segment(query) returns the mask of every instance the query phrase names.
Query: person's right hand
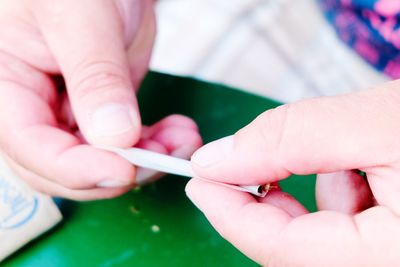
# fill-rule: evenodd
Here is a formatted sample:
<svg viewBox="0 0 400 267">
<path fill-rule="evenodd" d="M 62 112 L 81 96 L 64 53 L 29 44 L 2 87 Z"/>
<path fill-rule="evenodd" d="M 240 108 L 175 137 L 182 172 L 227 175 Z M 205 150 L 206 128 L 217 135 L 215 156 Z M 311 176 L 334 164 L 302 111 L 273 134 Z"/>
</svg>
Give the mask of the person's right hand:
<svg viewBox="0 0 400 267">
<path fill-rule="evenodd" d="M 348 267 L 385 266 L 400 266 L 400 80 L 379 86 L 375 89 L 341 96 L 316 98 L 281 106 L 264 113 L 234 135 L 208 144 L 197 151 L 192 158 L 192 165 L 197 176 L 231 184 L 250 185 L 269 183 L 284 179 L 291 174 L 304 175 L 318 173 L 316 189 L 318 212 L 310 213 L 294 198 L 278 189 L 272 191 L 264 198 L 258 199 L 246 193 L 236 191 L 194 178 L 189 183 L 186 190 L 189 197 L 205 215 L 220 234 L 252 259 L 266 266 L 344 266 Z M 366 172 L 366 179 L 358 173 L 357 169 Z"/>
<path fill-rule="evenodd" d="M 171 116 L 151 127 L 142 128 L 135 92 L 147 70 L 155 33 L 153 4 L 151 0 L 81 0 L 77 1 L 63 0 L 2 0 L 0 6 L 0 149 L 16 172 L 35 189 L 52 195 L 76 199 L 90 199 L 114 197 L 127 191 L 135 184 L 136 169 L 128 162 L 114 154 L 97 149 L 90 145 L 104 145 L 127 147 L 137 144 L 142 147 L 160 152 L 188 156 L 202 143 L 194 121 L 182 116 Z M 62 91 L 55 86 L 52 76 L 61 74 L 68 90 Z"/>
</svg>

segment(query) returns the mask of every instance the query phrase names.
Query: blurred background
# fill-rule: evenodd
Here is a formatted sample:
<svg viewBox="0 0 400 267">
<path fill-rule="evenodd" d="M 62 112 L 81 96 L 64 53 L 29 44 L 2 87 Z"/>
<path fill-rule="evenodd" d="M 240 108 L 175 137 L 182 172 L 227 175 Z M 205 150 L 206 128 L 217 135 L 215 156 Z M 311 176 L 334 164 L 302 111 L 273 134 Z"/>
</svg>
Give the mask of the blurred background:
<svg viewBox="0 0 400 267">
<path fill-rule="evenodd" d="M 192 76 L 205 80 L 225 84 L 284 102 L 292 102 L 305 98 L 323 95 L 333 95 L 369 87 L 389 79 L 379 73 L 337 38 L 334 28 L 326 21 L 317 0 L 158 0 L 156 6 L 158 33 L 151 65 L 153 70 L 179 75 Z"/>
</svg>

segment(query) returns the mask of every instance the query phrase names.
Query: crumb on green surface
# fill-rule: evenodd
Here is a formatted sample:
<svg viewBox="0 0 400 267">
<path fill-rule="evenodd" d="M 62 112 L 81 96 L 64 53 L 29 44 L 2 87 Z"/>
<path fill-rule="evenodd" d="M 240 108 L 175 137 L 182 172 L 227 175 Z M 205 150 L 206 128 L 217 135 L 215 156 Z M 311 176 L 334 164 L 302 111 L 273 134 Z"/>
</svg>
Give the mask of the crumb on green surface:
<svg viewBox="0 0 400 267">
<path fill-rule="evenodd" d="M 132 191 L 135 192 L 140 192 L 141 191 L 141 187 L 139 186 L 137 186 L 133 188 Z"/>
<path fill-rule="evenodd" d="M 130 210 L 133 214 L 138 215 L 140 212 L 138 208 L 132 205 L 132 206 L 129 207 Z"/>
<path fill-rule="evenodd" d="M 152 225 L 151 227 L 151 231 L 154 233 L 156 233 L 160 232 L 160 227 L 157 225 Z"/>
</svg>

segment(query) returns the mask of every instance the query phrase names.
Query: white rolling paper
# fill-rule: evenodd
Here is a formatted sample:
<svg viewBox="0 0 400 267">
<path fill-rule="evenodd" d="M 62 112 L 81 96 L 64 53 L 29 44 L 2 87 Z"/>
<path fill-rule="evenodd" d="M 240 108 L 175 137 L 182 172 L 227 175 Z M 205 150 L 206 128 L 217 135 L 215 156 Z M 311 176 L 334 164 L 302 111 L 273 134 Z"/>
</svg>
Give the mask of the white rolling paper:
<svg viewBox="0 0 400 267">
<path fill-rule="evenodd" d="M 121 148 L 98 146 L 98 148 L 113 152 L 124 158 L 133 164 L 141 167 L 155 170 L 166 173 L 189 177 L 194 177 L 195 175 L 191 167 L 190 161 L 154 152 L 142 149 L 137 148 L 121 149 Z M 240 185 L 240 186 L 213 181 L 196 176 L 196 178 L 202 179 L 212 183 L 218 184 L 227 187 L 237 190 L 247 192 L 260 197 L 264 197 L 267 193 L 270 185 L 252 185 L 246 186 Z"/>
</svg>

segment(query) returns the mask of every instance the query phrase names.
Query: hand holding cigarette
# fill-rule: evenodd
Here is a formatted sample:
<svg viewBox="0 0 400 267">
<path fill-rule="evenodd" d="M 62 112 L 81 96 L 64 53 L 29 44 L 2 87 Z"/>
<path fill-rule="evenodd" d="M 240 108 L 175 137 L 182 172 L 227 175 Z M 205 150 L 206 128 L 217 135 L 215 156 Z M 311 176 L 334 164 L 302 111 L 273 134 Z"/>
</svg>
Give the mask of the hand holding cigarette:
<svg viewBox="0 0 400 267">
<path fill-rule="evenodd" d="M 5 0 L 0 3 L 0 124 L 3 130 L 0 134 L 0 147 L 14 171 L 34 189 L 51 195 L 82 200 L 114 197 L 128 191 L 135 182 L 136 169 L 130 163 L 116 155 L 95 149 L 91 145 L 110 145 L 118 147 L 130 147 L 134 145 L 161 153 L 188 156 L 202 144 L 195 123 L 182 115 L 169 117 L 149 127 L 142 126 L 135 93 L 143 76 L 147 71 L 155 30 L 153 5 L 151 0 L 79 1 L 59 0 L 56 4 L 50 0 Z M 65 80 L 66 90 L 61 89 L 61 77 Z"/>
<path fill-rule="evenodd" d="M 172 174 L 181 176 L 185 176 L 189 178 L 195 178 L 212 183 L 243 192 L 247 192 L 259 197 L 265 197 L 271 187 L 269 184 L 263 185 L 236 185 L 217 182 L 212 180 L 208 180 L 200 177 L 196 177 L 192 169 L 190 161 L 180 158 L 170 156 L 138 148 L 131 148 L 125 149 L 110 147 L 98 146 L 97 148 L 112 152 L 122 157 L 138 167 L 141 167 L 159 172 Z M 143 178 L 138 176 L 135 182 L 139 185 L 147 184 L 152 181 L 152 177 Z"/>
<path fill-rule="evenodd" d="M 284 179 L 291 174 L 308 174 L 321 173 L 317 179 L 316 194 L 319 211 L 311 214 L 294 198 L 278 189 L 271 191 L 264 199 L 257 199 L 248 194 L 232 190 L 194 179 L 187 186 L 187 194 L 222 236 L 251 258 L 266 266 L 397 266 L 399 262 L 400 234 L 400 122 L 400 81 L 395 81 L 374 89 L 342 96 L 311 99 L 269 110 L 234 135 L 206 145 L 196 152 L 192 158 L 194 170 L 200 176 L 220 182 L 239 184 L 262 184 Z M 366 179 L 355 170 L 366 172 Z"/>
</svg>

